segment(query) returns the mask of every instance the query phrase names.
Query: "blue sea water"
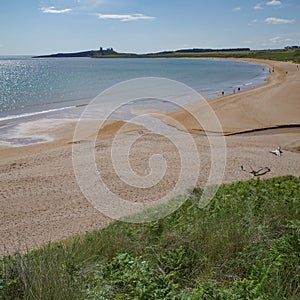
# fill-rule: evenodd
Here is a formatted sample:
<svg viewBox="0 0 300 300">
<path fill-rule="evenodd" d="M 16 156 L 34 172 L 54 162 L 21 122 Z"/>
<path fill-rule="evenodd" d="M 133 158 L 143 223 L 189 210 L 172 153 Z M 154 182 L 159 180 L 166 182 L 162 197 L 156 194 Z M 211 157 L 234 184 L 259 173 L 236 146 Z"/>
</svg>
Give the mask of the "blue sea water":
<svg viewBox="0 0 300 300">
<path fill-rule="evenodd" d="M 145 59 L 141 58 L 137 59 L 122 58 L 114 59 L 66 58 L 34 59 L 30 57 L 0 57 L 0 133 L 12 126 L 29 119 L 45 118 L 50 116 L 61 119 L 66 118 L 77 118 L 82 110 L 81 105 L 86 104 L 100 93 L 118 83 L 135 78 L 152 77 L 160 77 L 178 81 L 187 85 L 208 99 L 213 99 L 221 96 L 223 90 L 228 95 L 239 88 L 243 91 L 264 84 L 265 80 L 269 75 L 268 70 L 260 65 L 235 61 L 226 61 L 187 59 Z M 174 95 L 170 89 L 170 96 L 179 98 L 185 95 Z M 107 103 L 103 103 L 103 108 L 108 107 Z M 122 101 L 116 97 L 115 101 Z M 156 103 L 150 102 L 150 106 Z"/>
<path fill-rule="evenodd" d="M 241 87 L 242 90 L 263 84 L 268 74 L 268 70 L 259 65 L 233 61 L 225 61 L 185 59 L 98 59 L 80 58 L 34 59 L 27 57 L 0 57 L 0 119 L 10 116 L 67 107 L 77 104 L 87 103 L 101 92 L 117 83 L 134 78 L 149 77 L 163 77 L 181 82 L 194 89 L 205 97 L 212 98 L 218 97 L 223 90 L 227 93 L 231 93 L 234 88 Z"/>
</svg>

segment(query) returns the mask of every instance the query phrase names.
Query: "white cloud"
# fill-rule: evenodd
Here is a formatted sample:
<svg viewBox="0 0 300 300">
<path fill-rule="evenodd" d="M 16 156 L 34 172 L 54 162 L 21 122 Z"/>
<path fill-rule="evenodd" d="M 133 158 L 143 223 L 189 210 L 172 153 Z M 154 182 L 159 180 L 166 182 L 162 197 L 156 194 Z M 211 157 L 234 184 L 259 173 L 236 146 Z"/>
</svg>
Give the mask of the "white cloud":
<svg viewBox="0 0 300 300">
<path fill-rule="evenodd" d="M 276 36 L 271 38 L 268 40 L 274 44 L 278 44 L 283 45 L 287 43 L 295 42 L 296 40 L 291 38 L 287 38 L 284 36 Z"/>
<path fill-rule="evenodd" d="M 255 5 L 254 8 L 256 10 L 262 10 L 263 8 L 261 3 L 259 3 Z"/>
<path fill-rule="evenodd" d="M 97 15 L 99 19 L 108 20 L 118 20 L 124 22 L 140 20 L 148 20 L 155 19 L 155 17 L 148 16 L 141 14 L 99 14 Z"/>
<path fill-rule="evenodd" d="M 270 38 L 269 40 L 273 43 L 278 43 L 281 39 L 281 38 L 277 36 L 277 37 Z"/>
<path fill-rule="evenodd" d="M 247 24 L 250 25 L 250 26 L 255 24 L 259 22 L 259 20 L 257 19 L 255 19 L 253 20 Z"/>
<path fill-rule="evenodd" d="M 42 7 L 40 10 L 44 13 L 60 14 L 63 14 L 68 13 L 72 11 L 73 10 L 69 8 L 63 9 L 60 10 L 55 8 L 56 7 L 50 6 L 52 7 Z"/>
<path fill-rule="evenodd" d="M 291 24 L 295 22 L 295 20 L 293 19 L 283 19 L 279 18 L 269 17 L 270 18 L 266 18 L 265 21 L 266 23 L 274 25 L 289 24 Z"/>
<path fill-rule="evenodd" d="M 241 7 L 236 7 L 232 10 L 235 11 L 241 11 Z"/>
<path fill-rule="evenodd" d="M 267 1 L 266 5 L 271 6 L 282 6 L 282 5 L 281 1 L 277 0 L 272 0 L 268 2 Z"/>
</svg>

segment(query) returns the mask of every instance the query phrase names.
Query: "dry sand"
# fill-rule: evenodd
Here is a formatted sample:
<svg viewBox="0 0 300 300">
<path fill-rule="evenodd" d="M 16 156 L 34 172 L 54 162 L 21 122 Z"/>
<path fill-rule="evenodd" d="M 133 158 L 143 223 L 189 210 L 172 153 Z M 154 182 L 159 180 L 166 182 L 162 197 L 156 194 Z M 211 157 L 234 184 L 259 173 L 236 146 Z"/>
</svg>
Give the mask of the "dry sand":
<svg viewBox="0 0 300 300">
<path fill-rule="evenodd" d="M 57 128 L 50 134 L 54 138 L 54 142 L 15 148 L 0 148 L 0 219 L 0 254 L 29 250 L 40 247 L 51 241 L 57 241 L 81 233 L 101 228 L 107 225 L 111 220 L 97 211 L 84 197 L 77 184 L 72 165 L 72 143 L 84 143 L 92 137 L 87 123 L 86 139 L 72 141 L 75 126 L 74 122 L 67 122 L 64 126 Z M 268 85 L 213 101 L 212 106 L 219 118 L 226 134 L 248 131 L 255 131 L 251 134 L 226 136 L 227 160 L 223 182 L 231 182 L 250 179 L 252 175 L 241 170 L 240 166 L 244 165 L 247 169 L 267 166 L 272 170 L 262 178 L 269 178 L 284 175 L 300 176 L 300 156 L 299 152 L 300 130 L 296 128 L 284 129 L 280 131 L 262 132 L 254 130 L 300 123 L 300 71 L 293 63 L 263 62 L 276 69 Z M 151 201 L 163 196 L 167 192 L 173 189 L 180 172 L 180 161 L 177 149 L 168 139 L 136 125 L 128 125 L 122 130 L 121 139 L 125 142 L 135 136 L 137 141 L 130 150 L 129 157 L 132 169 L 138 174 L 144 176 L 149 173 L 149 158 L 154 154 L 160 153 L 164 156 L 168 167 L 165 176 L 156 186 L 143 190 L 127 185 L 115 174 L 110 158 L 113 136 L 126 123 L 118 121 L 108 123 L 96 141 L 96 163 L 107 186 L 114 192 L 131 201 Z M 200 174 L 197 184 L 202 186 L 206 183 L 210 168 L 210 150 L 207 137 L 200 135 L 194 135 L 201 161 Z M 201 127 L 183 111 L 171 114 L 192 132 L 201 133 Z M 277 157 L 269 152 L 280 145 L 285 149 L 282 157 Z M 209 120 L 205 120 L 204 108 L 193 107 L 194 112 L 209 124 Z M 193 157 L 188 145 L 183 145 L 184 150 Z M 215 131 L 212 123 L 210 130 Z M 179 137 L 184 133 L 178 133 Z"/>
<path fill-rule="evenodd" d="M 248 131 L 252 131 L 263 128 L 269 128 L 290 125 L 300 125 L 300 69 L 294 63 L 278 62 L 262 60 L 246 60 L 248 61 L 263 64 L 275 72 L 271 72 L 272 76 L 268 80 L 268 84 L 258 88 L 223 97 L 211 102 L 210 105 L 221 123 L 224 134 L 230 134 Z M 184 125 L 189 132 L 200 133 L 203 129 L 201 125 L 185 111 L 179 111 L 170 115 Z M 211 116 L 206 106 L 197 106 L 197 102 L 192 111 L 193 115 L 203 123 L 208 131 L 214 132 L 218 130 L 213 122 L 211 122 Z"/>
</svg>

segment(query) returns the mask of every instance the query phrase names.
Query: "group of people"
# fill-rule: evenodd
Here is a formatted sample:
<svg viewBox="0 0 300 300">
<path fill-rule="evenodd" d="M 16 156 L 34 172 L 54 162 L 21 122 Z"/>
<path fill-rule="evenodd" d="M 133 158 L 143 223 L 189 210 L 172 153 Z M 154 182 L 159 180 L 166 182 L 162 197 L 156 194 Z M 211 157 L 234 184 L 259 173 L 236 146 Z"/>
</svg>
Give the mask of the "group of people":
<svg viewBox="0 0 300 300">
<path fill-rule="evenodd" d="M 238 86 L 237 91 L 240 92 L 241 88 L 239 87 Z M 233 94 L 237 93 L 236 92 L 236 89 L 233 89 Z M 222 90 L 222 96 L 226 95 L 225 94 L 224 90 L 223 92 Z"/>
</svg>

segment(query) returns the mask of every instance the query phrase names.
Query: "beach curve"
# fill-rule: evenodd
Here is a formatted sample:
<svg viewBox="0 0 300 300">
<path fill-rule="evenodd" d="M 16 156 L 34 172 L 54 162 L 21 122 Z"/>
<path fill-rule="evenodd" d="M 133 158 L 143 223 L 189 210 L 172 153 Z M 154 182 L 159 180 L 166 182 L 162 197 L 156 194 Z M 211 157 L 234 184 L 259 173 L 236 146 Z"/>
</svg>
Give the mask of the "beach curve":
<svg viewBox="0 0 300 300">
<path fill-rule="evenodd" d="M 215 124 L 210 123 L 210 118 L 207 106 L 199 106 L 195 105 L 187 111 L 181 110 L 170 114 L 170 116 L 182 124 L 189 133 L 199 133 L 203 132 L 203 128 L 189 113 L 189 111 L 204 123 L 206 127 L 205 131 L 212 133 L 218 133 L 227 135 L 285 126 L 299 126 L 300 122 L 300 71 L 296 64 L 289 62 L 282 62 L 254 59 L 238 59 L 238 60 L 250 62 L 264 65 L 270 69 L 272 76 L 267 79 L 266 85 L 249 90 L 227 96 L 222 97 L 212 101 L 209 104 L 217 116 L 223 128 L 223 132 L 217 132 Z"/>
<path fill-rule="evenodd" d="M 76 123 L 71 122 L 55 131 L 52 142 L 21 147 L 0 147 L 1 160 L 0 165 L 1 192 L 0 203 L 1 220 L 0 231 L 0 254 L 6 254 L 18 251 L 24 252 L 41 247 L 49 242 L 55 242 L 75 235 L 102 228 L 112 221 L 98 212 L 83 196 L 76 182 L 72 164 L 72 143 L 84 143 L 84 141 L 73 141 L 72 137 Z M 223 183 L 250 179 L 251 175 L 240 171 L 240 165 L 246 165 L 254 168 L 265 164 L 272 170 L 263 178 L 268 178 L 286 175 L 300 176 L 299 164 L 299 153 L 295 152 L 299 147 L 299 131 L 257 136 L 229 135 L 250 130 L 298 124 L 300 116 L 299 109 L 299 82 L 300 72 L 295 64 L 256 60 L 256 63 L 265 63 L 275 68 L 274 75 L 267 85 L 251 90 L 220 98 L 210 103 L 222 123 L 226 136 L 227 150 L 227 163 Z M 131 163 L 138 172 L 143 172 L 153 149 L 159 149 L 169 155 L 171 168 L 165 182 L 160 186 L 160 190 L 167 190 L 175 179 L 173 175 L 178 173 L 178 159 L 174 147 L 160 137 L 137 125 L 132 124 L 130 128 L 122 133 L 122 138 L 127 139 L 130 134 L 141 138 L 140 147 L 136 147 Z M 106 181 L 132 201 L 137 201 L 140 196 L 138 191 L 124 188 L 117 180 L 110 165 L 106 163 L 110 155 L 111 142 L 114 136 L 124 123 L 111 121 L 104 131 L 101 139 L 96 141 L 96 145 L 103 168 L 106 172 Z M 201 156 L 201 172 L 198 182 L 199 186 L 203 185 L 210 167 L 209 146 L 206 136 L 197 134 L 195 140 Z M 173 112 L 172 116 L 184 125 L 191 133 L 201 133 L 202 129 L 183 111 Z M 280 145 L 284 148 L 283 156 L 278 159 L 269 152 Z M 204 109 L 194 106 L 193 111 L 205 119 Z M 151 196 L 145 192 L 144 197 Z M 90 135 L 87 130 L 87 140 Z"/>
</svg>

